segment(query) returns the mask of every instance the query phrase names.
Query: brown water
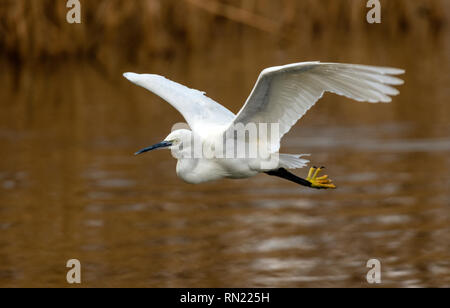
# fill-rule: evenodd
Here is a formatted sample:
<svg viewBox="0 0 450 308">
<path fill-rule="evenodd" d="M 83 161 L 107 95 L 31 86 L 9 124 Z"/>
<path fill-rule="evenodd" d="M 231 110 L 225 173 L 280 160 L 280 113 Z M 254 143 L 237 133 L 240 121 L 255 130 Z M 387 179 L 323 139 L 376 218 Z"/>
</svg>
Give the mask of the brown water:
<svg viewBox="0 0 450 308">
<path fill-rule="evenodd" d="M 450 47 L 448 41 L 384 40 L 355 37 L 318 40 L 303 46 L 280 43 L 269 38 L 250 40 L 244 35 L 235 41 L 219 40 L 201 54 L 181 53 L 174 57 L 156 59 L 145 65 L 128 65 L 111 62 L 111 68 L 76 61 L 18 69 L 1 64 L 0 92 L 0 287 L 33 286 L 47 287 L 66 286 L 66 260 L 77 257 L 82 263 L 82 286 L 117 287 L 258 287 L 366 286 L 366 262 L 371 258 L 380 259 L 382 267 L 382 286 L 450 286 L 449 212 L 450 208 L 450 124 L 449 89 Z M 227 180 L 201 185 L 187 185 L 176 177 L 174 160 L 169 152 L 161 151 L 137 157 L 131 155 L 135 150 L 163 139 L 182 118 L 167 104 L 121 77 L 123 70 L 158 73 L 207 92 L 212 97 L 236 112 L 248 94 L 260 70 L 264 67 L 306 60 L 337 61 L 402 67 L 407 71 L 400 95 L 390 104 L 362 104 L 327 94 L 283 140 L 284 152 L 311 153 L 312 164 L 325 166 L 339 188 L 333 191 L 316 191 L 264 175 L 245 180 Z M 306 169 L 296 172 L 304 177 Z"/>
</svg>

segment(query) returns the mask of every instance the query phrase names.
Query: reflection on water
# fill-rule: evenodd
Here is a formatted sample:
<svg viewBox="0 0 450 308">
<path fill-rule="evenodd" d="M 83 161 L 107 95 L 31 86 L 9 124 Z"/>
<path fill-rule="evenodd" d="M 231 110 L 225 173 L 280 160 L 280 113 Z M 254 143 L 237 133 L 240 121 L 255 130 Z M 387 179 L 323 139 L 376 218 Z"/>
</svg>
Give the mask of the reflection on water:
<svg viewBox="0 0 450 308">
<path fill-rule="evenodd" d="M 449 45 L 415 46 L 415 41 L 385 42 L 380 46 L 361 40 L 336 46 L 337 42 L 317 41 L 307 51 L 272 43 L 246 40 L 240 43 L 214 46 L 204 55 L 185 55 L 181 58 L 155 60 L 147 65 L 132 68 L 123 65 L 107 78 L 96 65 L 64 63 L 54 67 L 13 69 L 3 64 L 0 79 L 1 112 L 0 117 L 0 286 L 65 286 L 65 261 L 75 257 L 82 262 L 83 286 L 228 287 L 366 286 L 367 260 L 376 257 L 381 261 L 383 286 L 450 286 L 449 230 L 450 178 L 448 174 L 450 160 L 449 113 Z M 252 87 L 259 70 L 265 67 L 309 59 L 391 65 L 406 68 L 405 84 L 392 104 L 362 104 L 327 95 L 283 141 L 285 152 L 310 153 L 313 164 L 325 165 L 339 187 L 334 191 L 314 191 L 263 175 L 240 181 L 227 180 L 201 185 L 186 185 L 175 176 L 175 162 L 168 152 L 160 151 L 140 157 L 133 157 L 134 150 L 163 138 L 181 117 L 164 102 L 121 79 L 121 72 L 131 70 L 160 73 L 206 92 L 236 112 Z M 404 51 L 417 50 L 413 55 Z"/>
</svg>

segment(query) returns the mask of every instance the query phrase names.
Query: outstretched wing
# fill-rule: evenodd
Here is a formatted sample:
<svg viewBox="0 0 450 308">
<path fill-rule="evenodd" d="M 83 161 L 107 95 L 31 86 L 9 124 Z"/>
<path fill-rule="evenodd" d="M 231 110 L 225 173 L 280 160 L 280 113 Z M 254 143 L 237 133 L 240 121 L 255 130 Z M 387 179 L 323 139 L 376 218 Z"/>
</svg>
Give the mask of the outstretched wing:
<svg viewBox="0 0 450 308">
<path fill-rule="evenodd" d="M 390 85 L 401 85 L 404 80 L 391 76 L 404 73 L 402 69 L 348 64 L 311 62 L 304 62 L 269 68 L 263 70 L 246 102 L 233 121 L 232 125 L 239 123 L 246 125 L 250 123 L 279 123 L 279 136 L 272 136 L 270 140 L 270 150 L 273 154 L 279 150 L 281 137 L 320 99 L 325 91 L 336 93 L 360 101 L 375 102 L 391 102 L 390 96 L 396 95 L 400 92 Z"/>
<path fill-rule="evenodd" d="M 152 92 L 165 100 L 181 113 L 184 118 L 187 122 L 191 129 L 200 135 L 205 135 L 213 128 L 229 125 L 235 117 L 233 113 L 223 106 L 206 96 L 204 92 L 189 88 L 159 75 L 147 74 L 125 73 L 124 77 L 136 84 Z"/>
</svg>

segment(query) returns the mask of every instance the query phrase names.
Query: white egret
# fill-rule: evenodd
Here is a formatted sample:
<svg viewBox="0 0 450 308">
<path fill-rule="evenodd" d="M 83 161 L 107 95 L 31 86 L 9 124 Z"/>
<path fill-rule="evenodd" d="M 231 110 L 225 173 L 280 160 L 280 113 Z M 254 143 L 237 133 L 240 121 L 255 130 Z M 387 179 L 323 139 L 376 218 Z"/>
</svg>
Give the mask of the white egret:
<svg viewBox="0 0 450 308">
<path fill-rule="evenodd" d="M 191 129 L 181 129 L 171 132 L 162 142 L 143 149 L 135 154 L 139 154 L 159 148 L 169 148 L 178 160 L 176 170 L 178 176 L 188 183 L 200 183 L 225 178 L 246 178 L 262 173 L 280 177 L 302 185 L 314 188 L 336 188 L 328 176 L 318 176 L 321 168 L 311 167 L 305 180 L 285 170 L 305 167 L 309 161 L 303 158 L 304 154 L 297 155 L 287 154 L 279 154 L 280 142 L 283 136 L 327 91 L 356 100 L 374 103 L 391 101 L 391 97 L 400 92 L 392 86 L 402 84 L 404 80 L 391 76 L 405 73 L 402 69 L 361 65 L 334 63 L 322 63 L 317 61 L 299 63 L 267 68 L 262 71 L 250 95 L 237 115 L 206 96 L 204 92 L 189 88 L 158 75 L 148 74 L 125 73 L 124 77 L 136 84 L 150 91 L 164 99 L 181 113 Z M 195 157 L 186 154 L 192 153 L 192 140 L 198 140 L 202 147 L 215 151 L 214 146 L 226 140 L 231 141 L 234 146 L 235 133 L 227 134 L 239 124 L 246 125 L 252 124 L 277 123 L 278 127 L 264 141 L 260 134 L 252 141 L 248 139 L 239 142 L 252 143 L 265 148 L 269 155 L 259 155 L 251 157 L 233 157 L 216 155 L 211 157 Z M 229 143 L 224 147 L 229 149 Z"/>
</svg>

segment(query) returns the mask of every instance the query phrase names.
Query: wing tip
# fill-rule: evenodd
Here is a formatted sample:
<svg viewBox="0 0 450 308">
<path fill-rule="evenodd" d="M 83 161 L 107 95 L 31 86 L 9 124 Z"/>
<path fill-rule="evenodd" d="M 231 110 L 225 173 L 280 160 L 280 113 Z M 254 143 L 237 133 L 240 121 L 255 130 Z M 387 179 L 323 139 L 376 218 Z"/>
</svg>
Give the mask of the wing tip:
<svg viewBox="0 0 450 308">
<path fill-rule="evenodd" d="M 393 75 L 402 75 L 406 73 L 405 69 L 389 67 L 389 69 L 388 67 L 389 71 L 388 74 Z"/>
<path fill-rule="evenodd" d="M 131 72 L 125 72 L 127 73 L 123 73 L 123 76 L 127 79 L 133 82 L 136 81 L 139 75 L 140 74 L 138 74 Z"/>
</svg>

